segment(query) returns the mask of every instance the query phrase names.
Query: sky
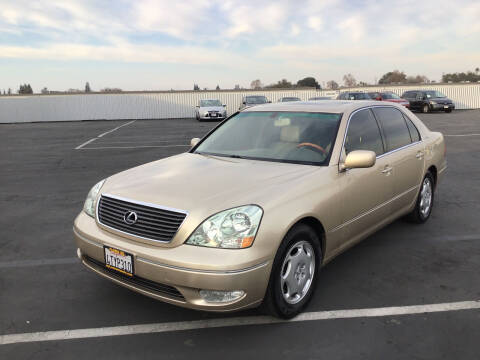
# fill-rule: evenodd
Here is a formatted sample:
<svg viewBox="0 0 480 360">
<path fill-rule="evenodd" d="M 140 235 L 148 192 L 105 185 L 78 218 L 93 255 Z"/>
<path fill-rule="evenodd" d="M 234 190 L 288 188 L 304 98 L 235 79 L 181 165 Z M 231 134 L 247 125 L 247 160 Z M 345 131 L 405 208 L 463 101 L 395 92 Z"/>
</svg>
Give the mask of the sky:
<svg viewBox="0 0 480 360">
<path fill-rule="evenodd" d="M 386 72 L 397 69 L 409 75 L 426 75 L 429 79 L 439 81 L 443 73 L 467 71 L 480 67 L 480 0 L 399 1 L 281 0 L 270 1 L 256 0 L 167 0 L 108 0 L 0 0 L 0 90 L 11 88 L 16 91 L 21 83 L 30 83 L 36 93 L 46 86 L 50 90 L 83 89 L 88 80 L 93 91 L 108 87 L 117 87 L 126 91 L 192 89 L 194 82 L 202 88 L 233 88 L 236 84 L 248 88 L 252 80 L 260 79 L 264 85 L 274 83 L 284 78 L 292 82 L 313 75 L 321 85 L 332 79 L 341 84 L 344 73 L 351 73 L 359 81 L 374 83 Z"/>
</svg>

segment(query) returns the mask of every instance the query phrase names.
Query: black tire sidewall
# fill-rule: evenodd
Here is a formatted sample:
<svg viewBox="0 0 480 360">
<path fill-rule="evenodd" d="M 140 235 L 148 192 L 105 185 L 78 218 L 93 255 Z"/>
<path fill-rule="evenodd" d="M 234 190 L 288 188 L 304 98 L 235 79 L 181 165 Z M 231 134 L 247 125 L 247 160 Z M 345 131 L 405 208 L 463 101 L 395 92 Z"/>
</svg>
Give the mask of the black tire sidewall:
<svg viewBox="0 0 480 360">
<path fill-rule="evenodd" d="M 422 108 L 422 112 L 424 113 L 428 113 L 430 110 L 430 109 L 429 105 L 425 104 L 424 104 Z"/>
<path fill-rule="evenodd" d="M 320 240 L 314 230 L 310 227 L 304 224 L 300 224 L 291 229 L 287 234 L 281 244 L 277 252 L 272 268 L 269 285 L 267 292 L 268 301 L 270 302 L 269 306 L 276 316 L 287 319 L 295 316 L 303 310 L 313 295 L 315 290 L 322 258 Z M 288 304 L 283 297 L 281 287 L 280 276 L 281 268 L 287 252 L 293 244 L 301 240 L 307 241 L 311 244 L 315 254 L 315 268 L 312 283 L 306 296 L 297 304 Z"/>
</svg>

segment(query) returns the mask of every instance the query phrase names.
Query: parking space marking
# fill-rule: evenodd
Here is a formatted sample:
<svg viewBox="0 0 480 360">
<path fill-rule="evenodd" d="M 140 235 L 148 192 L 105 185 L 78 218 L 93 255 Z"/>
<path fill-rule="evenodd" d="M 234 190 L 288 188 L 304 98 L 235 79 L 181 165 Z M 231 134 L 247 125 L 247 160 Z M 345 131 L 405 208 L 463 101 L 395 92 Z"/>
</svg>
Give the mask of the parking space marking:
<svg viewBox="0 0 480 360">
<path fill-rule="evenodd" d="M 461 137 L 476 136 L 480 136 L 480 134 L 472 133 L 474 134 L 444 134 L 444 136 L 449 137 Z"/>
<path fill-rule="evenodd" d="M 176 144 L 174 145 L 148 145 L 128 146 L 109 146 L 93 147 L 89 147 L 85 148 L 85 147 L 81 148 L 81 150 L 88 150 L 109 149 L 125 149 L 146 148 L 159 148 L 180 147 L 190 147 L 190 145 L 186 145 Z"/>
<path fill-rule="evenodd" d="M 73 264 L 79 262 L 78 257 L 70 257 L 68 258 L 45 259 L 31 260 L 26 260 L 10 261 L 0 262 L 0 269 L 5 268 L 11 268 L 30 267 L 50 265 L 64 265 Z"/>
<path fill-rule="evenodd" d="M 122 127 L 129 125 L 135 122 L 137 120 L 133 120 L 129 122 L 128 122 L 116 127 L 101 134 L 96 137 L 91 139 L 80 145 L 75 148 L 75 150 L 79 150 L 84 148 L 84 146 L 85 146 L 100 138 L 121 128 Z"/>
<path fill-rule="evenodd" d="M 267 316 L 254 316 L 174 322 L 132 325 L 96 328 L 50 331 L 0 335 L 0 345 L 49 341 L 54 341 L 129 335 L 159 333 L 190 330 L 251 325 L 259 325 L 310 321 L 344 319 L 376 317 L 409 315 L 430 313 L 480 309 L 480 300 L 470 301 L 432 304 L 392 307 L 357 309 L 323 311 L 303 313 L 290 320 L 283 320 Z"/>
</svg>

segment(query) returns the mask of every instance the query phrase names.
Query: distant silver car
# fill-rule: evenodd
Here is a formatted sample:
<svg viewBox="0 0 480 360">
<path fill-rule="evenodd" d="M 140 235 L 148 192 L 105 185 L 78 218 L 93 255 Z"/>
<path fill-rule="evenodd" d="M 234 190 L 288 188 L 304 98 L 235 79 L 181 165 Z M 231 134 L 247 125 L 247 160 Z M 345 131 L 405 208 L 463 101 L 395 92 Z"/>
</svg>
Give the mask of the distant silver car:
<svg viewBox="0 0 480 360">
<path fill-rule="evenodd" d="M 227 114 L 226 109 L 226 105 L 219 100 L 199 100 L 199 104 L 196 108 L 196 118 L 198 121 L 214 119 L 217 120 L 222 120 L 226 118 Z"/>
<path fill-rule="evenodd" d="M 297 97 L 283 97 L 279 99 L 279 102 L 290 102 L 301 101 L 301 99 Z"/>
<path fill-rule="evenodd" d="M 242 103 L 239 108 L 239 110 L 241 110 L 245 108 L 261 104 L 271 103 L 270 102 L 265 96 L 259 95 L 249 95 L 251 96 L 246 96 L 242 98 Z"/>
<path fill-rule="evenodd" d="M 329 97 L 323 96 L 319 96 L 321 97 L 312 97 L 307 100 L 311 101 L 326 100 L 331 100 L 331 98 Z"/>
</svg>

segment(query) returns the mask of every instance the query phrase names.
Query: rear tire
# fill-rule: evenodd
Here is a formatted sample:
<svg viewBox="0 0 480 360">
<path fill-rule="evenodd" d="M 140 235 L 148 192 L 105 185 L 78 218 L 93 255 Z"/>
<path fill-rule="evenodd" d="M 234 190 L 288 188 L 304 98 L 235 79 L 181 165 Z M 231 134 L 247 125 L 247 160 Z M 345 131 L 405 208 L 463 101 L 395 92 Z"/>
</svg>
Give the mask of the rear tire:
<svg viewBox="0 0 480 360">
<path fill-rule="evenodd" d="M 265 298 L 263 304 L 264 309 L 271 315 L 286 319 L 292 318 L 301 312 L 306 306 L 310 300 L 316 288 L 317 279 L 322 257 L 321 252 L 320 240 L 314 230 L 310 227 L 304 224 L 299 224 L 294 227 L 287 233 L 280 246 L 275 257 Z"/>
<path fill-rule="evenodd" d="M 447 113 L 451 113 L 452 111 L 452 109 L 446 109 L 445 112 Z"/>
<path fill-rule="evenodd" d="M 431 173 L 427 171 L 427 173 L 422 181 L 420 191 L 418 195 L 415 207 L 411 213 L 407 215 L 407 220 L 414 223 L 421 224 L 425 223 L 429 218 L 431 214 L 434 202 L 434 194 L 435 186 L 434 179 Z"/>
</svg>

